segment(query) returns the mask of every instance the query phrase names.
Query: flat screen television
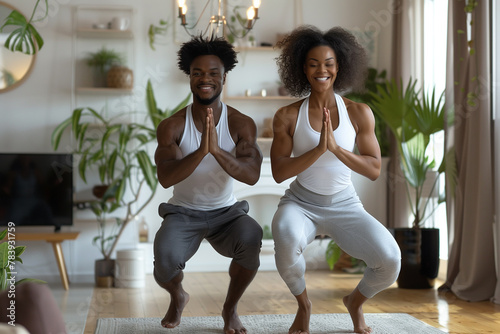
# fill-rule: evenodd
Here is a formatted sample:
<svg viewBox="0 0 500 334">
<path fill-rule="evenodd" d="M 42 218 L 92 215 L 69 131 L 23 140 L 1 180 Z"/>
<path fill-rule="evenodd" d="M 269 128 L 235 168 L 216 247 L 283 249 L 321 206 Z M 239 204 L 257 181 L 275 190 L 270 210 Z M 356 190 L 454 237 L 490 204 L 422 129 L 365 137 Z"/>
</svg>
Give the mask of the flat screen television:
<svg viewBox="0 0 500 334">
<path fill-rule="evenodd" d="M 6 153 L 0 153 L 0 226 L 6 226 L 11 222 L 16 226 L 53 226 L 57 232 L 62 226 L 73 224 L 73 161 L 71 154 Z"/>
</svg>

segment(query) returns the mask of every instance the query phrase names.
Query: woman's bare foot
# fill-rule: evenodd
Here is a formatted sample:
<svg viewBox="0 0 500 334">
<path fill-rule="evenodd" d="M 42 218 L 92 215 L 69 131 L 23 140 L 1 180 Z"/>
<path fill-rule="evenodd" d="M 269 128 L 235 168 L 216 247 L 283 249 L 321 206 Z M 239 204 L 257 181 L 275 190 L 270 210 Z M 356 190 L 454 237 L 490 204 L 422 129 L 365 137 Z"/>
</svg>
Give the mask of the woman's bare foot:
<svg viewBox="0 0 500 334">
<path fill-rule="evenodd" d="M 309 325 L 312 307 L 312 304 L 308 298 L 305 290 L 302 295 L 296 296 L 298 303 L 298 308 L 296 316 L 292 325 L 289 330 L 288 334 L 309 334 Z"/>
<path fill-rule="evenodd" d="M 353 293 L 343 298 L 343 302 L 347 309 L 351 317 L 354 327 L 354 332 L 356 333 L 365 334 L 372 333 L 372 329 L 366 325 L 362 308 L 362 304 L 368 299 L 365 297 L 356 289 Z"/>
<path fill-rule="evenodd" d="M 171 294 L 171 299 L 170 303 L 169 308 L 165 316 L 161 321 L 161 325 L 166 328 L 173 328 L 177 327 L 180 323 L 183 310 L 188 302 L 189 300 L 189 295 L 186 291 L 181 291 L 178 295 L 174 297 Z"/>
<path fill-rule="evenodd" d="M 224 333 L 227 334 L 245 334 L 248 332 L 247 331 L 242 324 L 236 311 L 234 310 L 229 310 L 223 309 L 222 315 L 224 322 Z"/>
</svg>

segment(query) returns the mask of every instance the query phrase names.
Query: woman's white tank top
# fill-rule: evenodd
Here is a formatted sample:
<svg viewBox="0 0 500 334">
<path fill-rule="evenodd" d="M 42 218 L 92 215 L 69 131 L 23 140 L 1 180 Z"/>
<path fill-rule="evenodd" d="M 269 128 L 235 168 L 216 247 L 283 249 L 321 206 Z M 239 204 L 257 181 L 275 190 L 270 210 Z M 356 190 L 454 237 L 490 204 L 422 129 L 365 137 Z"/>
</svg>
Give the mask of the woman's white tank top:
<svg viewBox="0 0 500 334">
<path fill-rule="evenodd" d="M 173 196 L 169 201 L 170 204 L 178 205 L 192 209 L 208 211 L 232 205 L 237 201 L 233 194 L 233 178 L 226 173 L 210 152 L 203 159 L 190 176 L 175 185 L 173 191 Z M 194 123 L 191 109 L 193 105 L 188 105 L 186 112 L 186 117 L 183 135 L 179 145 L 183 157 L 188 155 L 200 147 L 202 133 L 198 131 Z M 216 126 L 219 147 L 228 152 L 234 155 L 236 146 L 229 131 L 227 105 L 222 102 L 222 112 L 218 123 Z"/>
<path fill-rule="evenodd" d="M 330 151 L 327 151 L 307 169 L 301 173 L 297 175 L 297 179 L 300 184 L 307 189 L 313 192 L 324 195 L 332 195 L 348 187 L 351 183 L 351 170 L 343 163 Z M 309 120 L 309 96 L 303 102 L 299 110 L 296 126 L 293 138 L 293 156 L 299 156 L 312 149 L 318 145 L 320 137 L 320 132 L 314 130 L 311 126 Z M 334 136 L 337 143 L 340 147 L 352 152 L 355 144 L 356 132 L 350 120 L 344 101 L 340 95 L 335 94 L 336 101 L 339 119 L 339 125 L 334 131 Z"/>
</svg>

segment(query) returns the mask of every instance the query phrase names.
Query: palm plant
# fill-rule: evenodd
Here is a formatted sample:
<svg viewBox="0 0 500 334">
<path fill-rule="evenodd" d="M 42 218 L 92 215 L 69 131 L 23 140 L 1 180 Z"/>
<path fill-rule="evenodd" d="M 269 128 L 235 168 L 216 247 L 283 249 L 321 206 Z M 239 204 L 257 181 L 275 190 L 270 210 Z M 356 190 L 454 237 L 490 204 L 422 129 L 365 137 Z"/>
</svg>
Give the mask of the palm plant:
<svg viewBox="0 0 500 334">
<path fill-rule="evenodd" d="M 431 199 L 431 194 L 436 191 L 438 177 L 433 180 L 430 189 L 425 187 L 430 171 L 433 171 L 437 164 L 432 154 L 430 147 L 432 135 L 444 130 L 445 126 L 444 97 L 444 92 L 437 96 L 434 88 L 430 94 L 417 87 L 417 81 L 410 79 L 405 89 L 401 83 L 397 83 L 393 80 L 378 88 L 377 93 L 370 93 L 373 99 L 371 105 L 373 110 L 387 125 L 394 136 L 401 159 L 401 167 L 405 180 L 408 198 L 413 216 L 413 228 L 419 228 L 432 214 L 434 210 L 427 210 Z M 439 175 L 445 171 L 446 162 L 451 155 L 445 154 L 436 171 Z M 444 195 L 440 195 L 438 203 L 444 202 Z"/>
<path fill-rule="evenodd" d="M 79 156 L 78 171 L 82 180 L 87 184 L 87 173 L 91 170 L 97 170 L 100 182 L 108 188 L 100 199 L 93 201 L 90 205 L 98 223 L 98 232 L 93 242 L 99 249 L 105 259 L 110 259 L 122 233 L 130 221 L 142 211 L 150 202 L 154 196 L 158 183 L 155 166 L 148 151 L 148 145 L 156 140 L 156 129 L 160 121 L 186 105 L 190 99 L 191 93 L 174 108 L 163 111 L 156 106 L 156 102 L 151 82 L 148 81 L 146 92 L 148 112 L 144 122 L 121 123 L 115 118 L 106 118 L 103 114 L 91 108 L 76 108 L 70 117 L 57 126 L 52 135 L 52 144 L 54 151 L 58 149 L 63 133 L 70 128 L 76 143 L 73 153 Z M 111 218 L 115 221 L 110 230 L 106 229 L 107 218 Z M 144 197 L 139 195 L 145 186 L 149 191 L 149 195 Z"/>
</svg>

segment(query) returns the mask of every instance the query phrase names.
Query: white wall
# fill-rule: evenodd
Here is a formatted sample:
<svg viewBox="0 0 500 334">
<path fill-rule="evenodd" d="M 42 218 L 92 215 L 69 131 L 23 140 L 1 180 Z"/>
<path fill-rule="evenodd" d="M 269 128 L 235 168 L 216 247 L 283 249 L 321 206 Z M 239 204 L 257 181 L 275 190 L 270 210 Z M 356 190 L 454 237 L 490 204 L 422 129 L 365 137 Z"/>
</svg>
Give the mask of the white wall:
<svg viewBox="0 0 500 334">
<path fill-rule="evenodd" d="M 144 110 L 144 91 L 147 80 L 152 79 L 159 107 L 163 108 L 175 106 L 189 91 L 188 80 L 176 67 L 176 52 L 179 46 L 173 39 L 174 32 L 173 25 L 178 23 L 174 11 L 174 0 L 150 0 L 141 2 L 130 0 L 75 1 L 63 0 L 50 0 L 50 11 L 47 19 L 36 25 L 45 40 L 45 45 L 37 57 L 35 67 L 31 75 L 20 87 L 0 95 L 0 152 L 51 152 L 50 135 L 56 125 L 69 116 L 73 108 L 72 101 L 72 9 L 76 4 L 127 5 L 135 8 L 135 88 L 132 101 L 140 110 Z M 390 61 L 391 25 L 390 12 L 392 0 L 311 0 L 303 1 L 297 0 L 298 8 L 302 8 L 302 23 L 316 25 L 323 30 L 336 25 L 351 29 L 373 30 L 377 37 L 376 64 L 379 69 L 389 69 Z M 88 280 L 92 277 L 94 260 L 99 257 L 98 251 L 91 243 L 96 227 L 95 223 L 78 220 L 92 216 L 77 211 L 74 226 L 67 230 L 82 231 L 79 240 L 62 243 L 71 281 Z M 264 41 L 275 42 L 276 34 L 289 31 L 301 19 L 295 19 L 293 2 L 289 0 L 263 0 L 259 19 L 253 31 L 258 42 Z M 40 277 L 55 281 L 60 279 L 50 244 L 43 242 L 27 242 L 28 248 L 24 256 L 24 265 L 19 270 L 22 275 Z M 157 24 L 160 19 L 167 19 L 170 23 L 168 34 L 154 52 L 148 47 L 147 30 L 150 24 Z M 144 214 L 153 235 L 160 223 L 156 210 L 159 203 L 168 199 L 171 194 L 170 190 L 160 190 Z M 135 247 L 137 240 L 135 226 L 129 226 L 117 249 Z M 6 0 L 29 17 L 35 2 L 31 0 Z M 251 115 L 251 105 L 234 103 L 232 105 Z M 91 188 L 77 181 L 78 192 Z M 278 106 L 273 105 L 267 112 L 270 118 Z"/>
</svg>

